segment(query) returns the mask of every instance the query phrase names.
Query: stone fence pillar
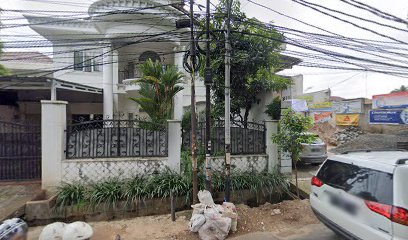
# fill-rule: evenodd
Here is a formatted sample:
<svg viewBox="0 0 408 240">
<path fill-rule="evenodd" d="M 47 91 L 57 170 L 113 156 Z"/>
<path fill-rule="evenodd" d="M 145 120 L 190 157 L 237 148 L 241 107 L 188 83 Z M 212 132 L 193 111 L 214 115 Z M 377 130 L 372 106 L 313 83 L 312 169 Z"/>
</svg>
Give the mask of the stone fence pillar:
<svg viewBox="0 0 408 240">
<path fill-rule="evenodd" d="M 173 171 L 180 173 L 181 147 L 182 143 L 181 122 L 180 120 L 168 120 L 168 167 Z"/>
<path fill-rule="evenodd" d="M 265 120 L 265 125 L 266 129 L 265 133 L 266 135 L 265 140 L 266 138 L 266 153 L 268 156 L 268 172 L 271 172 L 278 167 L 280 167 L 278 151 L 277 143 L 276 145 L 272 140 L 272 134 L 274 134 L 278 132 L 278 125 L 279 121 L 275 120 Z"/>
<path fill-rule="evenodd" d="M 41 100 L 41 136 L 42 158 L 42 188 L 48 190 L 54 189 L 60 185 L 62 177 L 62 161 L 65 157 L 64 151 L 65 144 L 66 114 L 66 106 L 69 102 L 61 101 L 57 101 Z"/>
</svg>

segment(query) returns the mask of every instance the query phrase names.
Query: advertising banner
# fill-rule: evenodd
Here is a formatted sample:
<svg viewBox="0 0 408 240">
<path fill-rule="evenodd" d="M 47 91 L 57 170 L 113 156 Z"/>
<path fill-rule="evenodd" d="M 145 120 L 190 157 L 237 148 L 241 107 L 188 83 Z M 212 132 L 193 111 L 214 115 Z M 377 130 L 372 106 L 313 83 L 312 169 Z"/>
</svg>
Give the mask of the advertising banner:
<svg viewBox="0 0 408 240">
<path fill-rule="evenodd" d="M 408 92 L 396 92 L 398 93 L 394 93 L 379 95 L 374 95 L 372 101 L 372 108 L 375 109 L 388 109 L 403 108 L 407 108 L 408 106 Z"/>
<path fill-rule="evenodd" d="M 310 104 L 309 107 L 310 111 L 319 112 L 331 112 L 333 111 L 332 106 L 333 106 L 332 102 L 320 102 L 322 103 L 318 103 Z"/>
<path fill-rule="evenodd" d="M 358 114 L 336 114 L 336 125 L 341 126 L 358 126 L 359 124 L 360 115 Z"/>
<path fill-rule="evenodd" d="M 387 110 L 371 110 L 370 113 L 370 124 L 404 124 L 402 125 L 408 124 L 408 109 L 400 110 L 396 110 L 391 109 Z"/>
<path fill-rule="evenodd" d="M 314 113 L 314 117 L 315 123 L 319 123 L 328 122 L 332 119 L 333 113 L 331 112 L 322 112 L 320 113 Z"/>
<path fill-rule="evenodd" d="M 334 102 L 333 105 L 333 110 L 335 113 L 342 114 L 347 114 L 362 113 L 363 111 L 363 100 L 361 99 L 356 99 L 354 100 L 346 100 L 338 102 Z"/>
</svg>

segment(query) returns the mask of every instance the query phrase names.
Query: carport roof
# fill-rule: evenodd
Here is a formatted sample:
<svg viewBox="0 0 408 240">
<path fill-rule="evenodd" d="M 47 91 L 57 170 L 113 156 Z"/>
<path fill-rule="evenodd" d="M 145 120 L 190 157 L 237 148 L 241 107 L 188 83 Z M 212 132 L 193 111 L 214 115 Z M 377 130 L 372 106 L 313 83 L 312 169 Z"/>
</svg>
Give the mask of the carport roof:
<svg viewBox="0 0 408 240">
<path fill-rule="evenodd" d="M 81 84 L 66 81 L 54 78 L 48 77 L 26 77 L 6 76 L 2 76 L 0 79 L 0 90 L 44 90 L 63 89 L 81 92 L 85 92 L 99 94 L 103 93 L 102 89 Z"/>
</svg>

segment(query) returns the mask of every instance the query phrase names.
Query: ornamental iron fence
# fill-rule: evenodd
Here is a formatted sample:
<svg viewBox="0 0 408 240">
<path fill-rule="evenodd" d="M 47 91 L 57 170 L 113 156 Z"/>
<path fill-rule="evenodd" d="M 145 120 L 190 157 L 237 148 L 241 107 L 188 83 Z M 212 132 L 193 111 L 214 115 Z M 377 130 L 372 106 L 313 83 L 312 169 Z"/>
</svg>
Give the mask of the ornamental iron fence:
<svg viewBox="0 0 408 240">
<path fill-rule="evenodd" d="M 41 177 L 41 127 L 38 125 L 20 124 L 0 121 L 0 181 L 40 179 Z"/>
<path fill-rule="evenodd" d="M 99 158 L 154 157 L 166 157 L 168 152 L 167 127 L 165 126 L 149 122 L 137 120 L 97 120 L 68 125 L 66 135 L 66 159 Z"/>
<path fill-rule="evenodd" d="M 264 124 L 249 122 L 245 123 L 236 121 L 231 121 L 231 154 L 235 155 L 256 154 L 264 154 L 266 151 L 266 129 Z M 218 120 L 212 123 L 211 135 L 212 153 L 214 155 L 222 155 L 225 151 L 225 142 L 224 121 Z M 205 135 L 206 133 L 205 122 L 200 122 L 197 126 L 197 142 L 199 149 L 205 149 Z M 191 149 L 191 129 L 183 129 L 182 134 L 182 143 L 183 149 Z"/>
</svg>

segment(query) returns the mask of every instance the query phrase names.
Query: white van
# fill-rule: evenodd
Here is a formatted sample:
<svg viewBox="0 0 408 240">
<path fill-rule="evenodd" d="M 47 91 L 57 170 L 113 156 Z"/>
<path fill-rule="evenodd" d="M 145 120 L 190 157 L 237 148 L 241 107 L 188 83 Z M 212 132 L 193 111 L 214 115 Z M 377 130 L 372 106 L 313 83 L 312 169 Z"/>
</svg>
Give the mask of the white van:
<svg viewBox="0 0 408 240">
<path fill-rule="evenodd" d="M 408 240 L 408 152 L 400 151 L 368 151 L 355 151 L 329 157 L 320 168 L 316 176 L 312 178 L 312 190 L 310 196 L 311 206 L 317 217 L 327 226 L 338 234 L 348 239 L 377 240 Z"/>
</svg>

